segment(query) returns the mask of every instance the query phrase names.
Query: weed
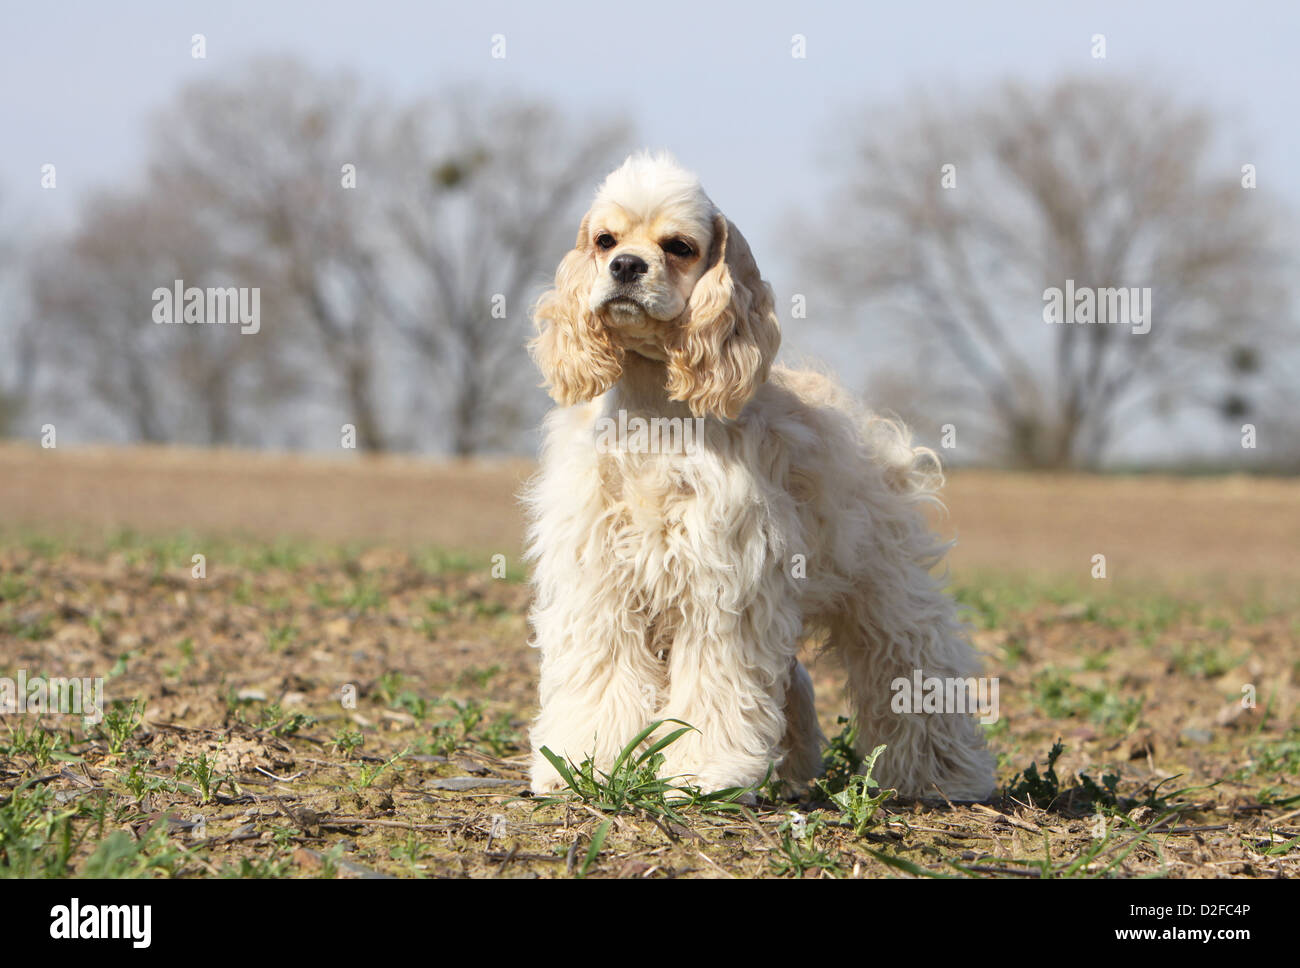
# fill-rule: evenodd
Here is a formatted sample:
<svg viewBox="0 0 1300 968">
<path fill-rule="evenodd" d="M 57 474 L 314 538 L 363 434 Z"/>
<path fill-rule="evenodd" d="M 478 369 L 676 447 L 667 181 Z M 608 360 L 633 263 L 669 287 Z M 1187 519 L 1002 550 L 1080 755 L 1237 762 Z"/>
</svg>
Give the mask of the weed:
<svg viewBox="0 0 1300 968">
<path fill-rule="evenodd" d="M 9 796 L 0 798 L 0 876 L 22 878 L 67 876 L 70 859 L 89 829 L 85 827 L 79 835 L 73 835 L 73 820 L 81 814 L 81 808 L 74 804 L 60 805 L 51 789 L 32 778 L 19 784 Z"/>
<path fill-rule="evenodd" d="M 501 665 L 494 664 L 485 669 L 472 666 L 462 671 L 456 681 L 457 688 L 467 688 L 471 686 L 478 689 L 485 689 L 493 678 L 501 672 Z"/>
<path fill-rule="evenodd" d="M 206 752 L 201 752 L 197 758 L 187 758 L 178 765 L 176 772 L 178 777 L 190 777 L 198 786 L 201 804 L 212 802 L 222 786 L 230 781 L 229 776 L 218 776 L 215 771 L 215 764 L 208 756 Z"/>
<path fill-rule="evenodd" d="M 886 745 L 879 745 L 863 761 L 861 771 L 849 777 L 843 788 L 835 792 L 823 790 L 840 810 L 857 836 L 861 836 L 871 824 L 880 806 L 897 792 L 892 789 L 882 790 L 872 776 L 876 761 L 886 749 Z"/>
<path fill-rule="evenodd" d="M 1240 665 L 1244 657 L 1231 655 L 1226 649 L 1220 646 L 1201 644 L 1180 647 L 1173 652 L 1171 662 L 1175 670 L 1184 675 L 1205 679 L 1213 679 L 1223 675 Z"/>
<path fill-rule="evenodd" d="M 845 789 L 851 777 L 859 772 L 862 761 L 855 748 L 856 734 L 856 727 L 847 717 L 841 716 L 836 721 L 841 727 L 840 732 L 832 738 L 823 754 L 823 773 L 818 782 L 819 787 L 829 796 Z"/>
<path fill-rule="evenodd" d="M 184 857 L 184 850 L 166 846 L 166 822 L 157 822 L 138 841 L 125 831 L 115 831 L 100 843 L 86 862 L 81 875 L 90 878 L 129 878 L 151 876 L 157 873 L 173 875 L 179 862 Z"/>
<path fill-rule="evenodd" d="M 350 757 L 363 743 L 363 736 L 359 729 L 344 728 L 337 733 L 332 743 L 334 750 L 346 757 Z"/>
<path fill-rule="evenodd" d="M 678 720 L 663 720 L 652 723 L 635 736 L 621 751 L 608 772 L 598 769 L 589 755 L 580 763 L 563 760 L 547 747 L 543 746 L 541 752 L 563 780 L 570 794 L 593 808 L 616 814 L 641 810 L 651 815 L 667 817 L 684 824 L 679 808 L 698 806 L 719 810 L 739 809 L 738 800 L 751 789 L 740 787 L 705 793 L 686 784 L 674 784 L 673 779 L 659 776 L 665 761 L 662 751 L 695 728 Z M 650 740 L 651 735 L 670 721 L 681 727 L 655 740 L 638 753 L 638 748 Z M 542 797 L 534 802 L 539 806 L 564 802 L 561 797 Z"/>
<path fill-rule="evenodd" d="M 1060 782 L 1055 770 L 1055 765 L 1066 748 L 1058 738 L 1049 752 L 1045 772 L 1040 777 L 1036 761 L 1032 762 L 1022 773 L 1018 773 L 1004 791 L 1006 797 L 1033 805 L 1046 807 L 1054 801 L 1060 792 Z"/>
<path fill-rule="evenodd" d="M 806 817 L 792 810 L 777 829 L 780 840 L 779 848 L 768 858 L 773 872 L 779 876 L 804 877 L 809 871 L 820 870 L 835 876 L 843 873 L 843 866 L 825 850 L 816 846 L 816 836 L 825 826 L 825 822 L 818 816 Z"/>
<path fill-rule="evenodd" d="M 144 700 L 134 700 L 129 703 L 118 701 L 114 702 L 109 710 L 105 711 L 103 721 L 97 728 L 97 736 L 107 740 L 110 753 L 115 754 L 121 753 L 130 739 L 143 723 Z"/>
<path fill-rule="evenodd" d="M 69 746 L 65 735 L 36 725 L 29 729 L 20 721 L 11 726 L 8 741 L 0 745 L 0 750 L 10 757 L 31 756 L 33 767 L 44 768 Z"/>
<path fill-rule="evenodd" d="M 409 748 L 405 748 L 388 759 L 376 764 L 364 763 L 360 765 L 358 779 L 351 784 L 355 790 L 366 789 L 372 786 L 379 777 L 393 768 L 395 764 L 409 754 Z"/>
<path fill-rule="evenodd" d="M 305 728 L 309 728 L 317 723 L 317 719 L 313 716 L 301 713 L 288 713 L 283 710 L 278 703 L 269 703 L 264 707 L 258 729 L 267 731 L 274 736 L 281 737 L 293 735 Z"/>
<path fill-rule="evenodd" d="M 577 873 L 578 878 L 585 878 L 595 862 L 603 845 L 611 825 L 611 820 L 604 820 L 592 836 L 591 841 L 583 862 Z"/>
</svg>

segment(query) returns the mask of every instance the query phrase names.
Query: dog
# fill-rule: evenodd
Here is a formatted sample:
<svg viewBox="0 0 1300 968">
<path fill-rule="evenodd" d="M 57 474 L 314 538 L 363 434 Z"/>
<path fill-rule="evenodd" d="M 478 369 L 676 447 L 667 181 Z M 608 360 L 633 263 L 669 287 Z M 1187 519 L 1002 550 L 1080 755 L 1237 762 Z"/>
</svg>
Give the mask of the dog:
<svg viewBox="0 0 1300 968">
<path fill-rule="evenodd" d="M 826 375 L 773 366 L 781 335 L 772 294 L 742 233 L 707 197 L 697 178 L 666 155 L 637 154 L 605 178 L 533 316 L 538 332 L 528 347 L 557 406 L 546 416 L 539 470 L 523 491 L 534 592 L 530 643 L 540 650 L 540 709 L 532 729 L 531 786 L 539 794 L 564 786 L 542 749 L 607 771 L 627 743 L 656 720 L 678 720 L 694 728 L 663 749 L 662 774 L 710 791 L 758 785 L 769 775 L 798 791 L 821 773 L 824 740 L 815 711 L 812 681 L 798 658 L 802 642 L 818 634 L 844 666 L 860 755 L 886 744 L 873 775 L 906 798 L 988 799 L 994 788 L 994 762 L 969 711 L 898 712 L 895 696 L 915 675 L 973 682 L 979 666 L 954 603 L 933 573 L 949 547 L 932 533 L 922 512 L 943 483 L 937 460 L 896 421 L 866 413 Z"/>
</svg>

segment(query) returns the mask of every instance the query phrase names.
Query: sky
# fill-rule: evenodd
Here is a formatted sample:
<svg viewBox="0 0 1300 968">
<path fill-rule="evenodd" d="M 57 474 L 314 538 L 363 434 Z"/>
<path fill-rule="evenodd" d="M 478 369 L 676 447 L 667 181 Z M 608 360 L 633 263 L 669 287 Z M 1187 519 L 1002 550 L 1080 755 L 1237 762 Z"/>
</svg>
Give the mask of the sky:
<svg viewBox="0 0 1300 968">
<path fill-rule="evenodd" d="M 318 67 L 348 69 L 395 96 L 414 97 L 455 83 L 546 97 L 577 118 L 620 116 L 631 120 L 644 146 L 669 149 L 701 176 L 711 197 L 742 228 L 778 293 L 792 288 L 796 259 L 785 230 L 792 213 L 824 204 L 822 169 L 847 116 L 860 117 L 862 104 L 891 104 L 915 89 L 968 92 L 1006 78 L 1045 81 L 1067 74 L 1105 73 L 1149 79 L 1219 112 L 1227 140 L 1257 166 L 1259 181 L 1300 210 L 1300 57 L 1300 2 L 1053 2 L 909 3 L 743 2 L 624 4 L 605 2 L 305 2 L 175 2 L 155 0 L 37 4 L 0 0 L 0 214 L 32 231 L 68 224 L 88 192 L 140 177 L 147 117 L 188 81 L 235 72 L 250 55 L 289 52 Z M 41 189 L 41 165 L 57 165 L 58 189 Z M 206 58 L 191 57 L 191 37 L 200 32 L 206 39 Z M 786 342 L 814 354 L 820 347 L 792 332 Z M 1106 35 L 1106 59 L 1092 57 L 1093 35 Z M 803 36 L 807 56 L 792 57 L 793 35 Z M 504 37 L 505 57 L 493 57 L 493 45 Z"/>
</svg>

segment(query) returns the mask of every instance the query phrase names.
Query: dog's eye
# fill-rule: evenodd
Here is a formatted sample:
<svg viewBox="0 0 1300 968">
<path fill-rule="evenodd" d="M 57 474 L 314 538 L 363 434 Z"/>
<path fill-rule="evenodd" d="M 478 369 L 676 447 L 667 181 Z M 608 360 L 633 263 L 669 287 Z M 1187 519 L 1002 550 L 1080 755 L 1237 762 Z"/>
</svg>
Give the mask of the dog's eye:
<svg viewBox="0 0 1300 968">
<path fill-rule="evenodd" d="M 608 233 L 603 233 L 598 235 L 595 241 L 600 249 L 607 250 L 615 246 L 616 242 L 613 236 Z"/>
<path fill-rule="evenodd" d="M 672 239 L 662 244 L 662 248 L 670 254 L 685 258 L 689 258 L 694 254 L 694 250 L 689 243 L 681 239 Z"/>
</svg>

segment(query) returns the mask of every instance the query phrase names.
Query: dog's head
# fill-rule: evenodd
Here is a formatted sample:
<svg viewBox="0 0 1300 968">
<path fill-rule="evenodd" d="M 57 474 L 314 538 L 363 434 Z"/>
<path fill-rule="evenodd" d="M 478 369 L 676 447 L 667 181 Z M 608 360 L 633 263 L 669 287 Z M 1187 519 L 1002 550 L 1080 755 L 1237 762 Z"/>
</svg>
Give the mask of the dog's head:
<svg viewBox="0 0 1300 968">
<path fill-rule="evenodd" d="M 628 352 L 666 363 L 666 389 L 670 399 L 684 401 L 695 415 L 735 418 L 767 375 L 781 338 L 770 287 L 762 279 L 745 239 L 704 193 L 697 179 L 667 156 L 634 155 L 605 179 L 579 229 L 576 243 L 557 269 L 554 288 L 541 296 L 534 314 L 540 332 L 531 347 L 553 399 L 565 406 L 594 398 L 618 381 Z"/>
</svg>

